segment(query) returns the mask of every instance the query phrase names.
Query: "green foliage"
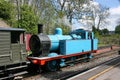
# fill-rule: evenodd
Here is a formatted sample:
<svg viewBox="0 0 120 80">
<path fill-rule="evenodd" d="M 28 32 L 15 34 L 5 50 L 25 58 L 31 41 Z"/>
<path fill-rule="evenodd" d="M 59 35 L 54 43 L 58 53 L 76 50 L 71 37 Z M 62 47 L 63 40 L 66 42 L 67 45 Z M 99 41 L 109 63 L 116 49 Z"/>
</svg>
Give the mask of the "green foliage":
<svg viewBox="0 0 120 80">
<path fill-rule="evenodd" d="M 64 24 L 60 22 L 59 24 L 57 21 L 58 19 L 62 19 L 65 16 L 67 16 L 67 18 L 70 23 L 70 25 L 72 24 L 72 20 L 75 19 L 81 19 L 81 15 L 79 14 L 84 14 L 84 12 L 81 12 L 83 7 L 82 7 L 84 3 L 87 4 L 89 3 L 89 0 L 63 0 L 61 3 L 61 0 L 21 0 L 0 0 L 0 18 L 2 18 L 7 21 L 10 25 L 10 26 L 23 28 L 26 29 L 27 32 L 35 34 L 36 32 L 37 34 L 37 24 L 38 22 L 43 24 L 44 26 L 44 32 L 48 34 L 51 34 L 53 32 L 54 28 L 59 26 L 60 27 L 63 29 L 63 34 L 68 34 L 69 30 L 70 32 L 70 27 L 65 25 Z M 97 37 L 99 37 L 99 29 L 98 31 L 95 27 L 94 30 L 94 31 Z M 91 11 L 89 12 L 89 9 L 88 12 L 88 13 L 93 12 Z M 63 22 L 66 20 L 61 21 Z M 15 21 L 18 20 L 17 22 Z M 67 6 L 66 4 L 67 2 Z M 57 26 L 56 24 L 57 22 Z M 11 4 L 12 3 L 14 4 Z M 14 5 L 16 6 L 13 6 Z M 86 15 L 86 12 L 85 13 Z"/>
<path fill-rule="evenodd" d="M 92 30 L 94 33 L 97 32 L 97 28 L 96 30 L 95 26 L 92 26 Z"/>
<path fill-rule="evenodd" d="M 20 11 L 21 9 L 20 14 L 21 15 L 19 20 L 18 23 L 20 28 L 23 28 L 27 30 L 25 31 L 29 33 L 36 34 L 37 33 L 37 29 L 38 19 L 36 15 L 35 16 L 33 9 L 32 11 L 32 7 L 27 5 L 24 5 L 20 7 Z"/>
<path fill-rule="evenodd" d="M 102 36 L 98 33 L 100 32 L 95 32 L 95 38 L 96 38 L 100 39 L 101 37 Z"/>
<path fill-rule="evenodd" d="M 4 0 L 0 0 L 0 18 L 1 18 L 6 21 L 7 21 L 7 22 L 10 26 L 14 26 L 16 21 L 15 19 L 15 15 L 14 12 L 15 14 L 14 9 L 13 3 L 12 5 L 10 2 Z"/>
<path fill-rule="evenodd" d="M 51 5 L 51 0 L 34 0 L 34 1 L 38 2 L 34 4 L 36 5 L 37 3 L 39 6 L 40 7 L 36 6 L 35 8 L 37 9 L 35 9 L 38 14 L 36 14 L 40 17 L 38 17 L 39 19 L 39 23 L 43 24 L 44 25 L 43 30 L 44 33 L 47 34 L 51 34 L 55 31 L 53 31 L 55 26 L 55 24 L 57 20 L 56 20 L 58 17 L 56 13 L 55 12 L 53 5 Z"/>
<path fill-rule="evenodd" d="M 105 28 L 105 29 L 100 30 L 100 34 L 103 35 L 108 35 L 109 34 L 109 30 Z"/>
<path fill-rule="evenodd" d="M 116 25 L 115 32 L 115 33 L 120 34 L 120 25 L 118 25 L 117 27 Z"/>
<path fill-rule="evenodd" d="M 99 44 L 110 45 L 119 45 L 120 47 L 120 35 L 118 34 L 115 34 L 111 35 L 102 35 L 100 39 L 99 40 Z"/>
<path fill-rule="evenodd" d="M 98 38 L 99 40 L 100 36 L 100 31 L 93 26 L 92 27 L 92 31 L 94 32 L 95 36 L 95 38 Z"/>
</svg>

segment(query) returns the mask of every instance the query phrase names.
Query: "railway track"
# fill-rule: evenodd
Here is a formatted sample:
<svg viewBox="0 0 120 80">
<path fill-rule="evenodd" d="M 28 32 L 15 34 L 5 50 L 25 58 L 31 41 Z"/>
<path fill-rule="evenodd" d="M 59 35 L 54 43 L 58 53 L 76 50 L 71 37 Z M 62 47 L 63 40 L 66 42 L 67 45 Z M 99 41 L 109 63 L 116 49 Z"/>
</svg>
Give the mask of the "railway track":
<svg viewBox="0 0 120 80">
<path fill-rule="evenodd" d="M 0 80 L 13 80 L 15 76 L 17 76 L 22 75 L 28 73 L 26 72 L 27 66 L 27 64 L 25 62 L 23 66 L 23 63 L 22 65 L 18 64 L 20 65 L 16 64 L 12 65 L 12 67 L 10 66 L 11 67 L 7 66 L 5 67 L 8 69 L 3 68 L 3 70 L 0 70 Z"/>
<path fill-rule="evenodd" d="M 105 63 L 105 62 L 115 58 L 119 57 L 118 53 L 118 49 L 116 50 L 108 51 L 105 53 L 98 54 L 96 55 L 95 56 L 92 60 L 89 61 L 91 62 L 87 62 L 77 61 L 75 65 L 70 64 L 72 65 L 70 66 L 68 66 L 63 68 L 62 67 L 60 71 L 52 72 L 42 72 L 41 74 L 37 74 L 33 76 L 34 75 L 28 76 L 23 78 L 23 80 L 57 80 L 55 79 L 60 80 L 64 80 L 70 77 L 75 75 L 86 71 L 92 68 L 102 64 Z M 80 62 L 82 63 L 79 63 Z"/>
<path fill-rule="evenodd" d="M 96 80 L 96 78 L 98 78 L 99 76 L 102 76 L 102 78 L 104 77 L 102 75 L 104 75 L 106 72 L 110 71 L 111 69 L 116 68 L 116 66 L 120 65 L 120 62 L 119 61 L 120 61 L 120 56 L 117 57 L 108 61 L 96 67 L 93 68 L 85 72 L 76 75 L 69 78 L 67 80 L 79 80 L 80 79 L 80 80 Z M 109 78 L 109 80 L 114 80 Z M 118 74 L 119 72 L 115 73 Z M 107 80 L 108 78 L 107 79 L 104 79 L 104 80 Z M 100 79 L 100 80 L 103 80 L 103 79 Z M 108 74 L 108 73 L 107 74 Z M 111 74 L 111 73 L 110 73 Z M 114 75 L 114 74 L 113 75 Z M 112 76 L 112 75 L 111 75 Z M 119 76 L 119 75 L 118 76 Z M 109 76 L 110 77 L 110 76 Z M 114 78 L 115 78 L 115 77 Z M 119 80 L 119 79 L 118 80 Z"/>
<path fill-rule="evenodd" d="M 57 79 L 61 80 L 64 80 L 74 76 L 80 74 L 89 70 L 93 68 L 107 63 L 108 62 L 112 62 L 111 65 L 113 63 L 120 60 L 120 56 L 118 56 L 114 58 L 107 61 L 107 62 L 103 62 L 96 65 L 90 66 L 82 70 L 75 71 L 75 72 L 68 75 L 64 76 L 60 78 Z M 114 61 L 115 62 L 113 62 L 113 61 Z"/>
<path fill-rule="evenodd" d="M 78 70 L 76 73 L 78 73 L 78 71 L 80 70 L 84 70 L 81 72 L 88 70 L 88 67 L 91 65 L 85 66 L 84 65 L 88 64 L 92 64 L 88 62 L 84 63 L 86 61 L 82 60 L 80 60 L 73 63 L 75 64 L 73 67 L 73 64 L 71 64 L 63 68 L 60 69 L 62 70 L 55 72 L 48 72 L 46 73 L 45 71 L 40 74 L 37 73 L 33 74 L 35 73 L 31 74 L 26 71 L 27 66 L 26 68 L 27 65 L 25 65 L 24 69 L 22 69 L 18 70 L 18 73 L 17 70 L 13 70 L 16 72 L 16 73 L 8 75 L 7 77 L 0 78 L 0 80 L 7 80 L 5 79 L 11 80 L 9 79 L 13 80 L 13 76 L 15 80 L 20 79 L 27 80 L 31 79 L 29 80 L 33 79 L 32 80 L 35 78 L 37 78 L 41 77 L 41 80 L 42 80 L 42 78 L 46 80 L 53 79 L 59 79 L 60 76 L 62 80 L 62 75 L 66 75 L 73 74 L 74 70 L 75 71 L 74 68 L 75 66 L 76 68 L 79 64 L 80 66 L 80 68 L 78 68 L 80 69 L 75 68 L 76 69 Z M 89 62 L 93 62 L 97 60 L 98 59 L 102 62 L 99 58 L 102 57 L 106 57 L 107 59 L 107 57 L 112 55 L 113 53 L 117 52 L 117 49 L 111 51 L 107 51 L 107 53 L 103 53 L 105 52 L 98 54 L 93 54 L 95 57 Z M 107 47 L 100 48 L 99 51 L 100 49 L 111 48 L 111 46 L 107 46 Z M 97 65 L 96 62 L 95 64 Z M 57 76 L 54 76 L 55 75 Z M 49 76 L 51 77 L 48 77 Z"/>
</svg>

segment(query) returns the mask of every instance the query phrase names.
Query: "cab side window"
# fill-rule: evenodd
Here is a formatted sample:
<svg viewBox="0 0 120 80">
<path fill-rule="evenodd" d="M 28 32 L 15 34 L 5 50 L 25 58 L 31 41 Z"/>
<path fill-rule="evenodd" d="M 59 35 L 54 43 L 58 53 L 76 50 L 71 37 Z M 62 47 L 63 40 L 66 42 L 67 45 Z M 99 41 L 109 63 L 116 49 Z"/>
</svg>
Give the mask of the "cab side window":
<svg viewBox="0 0 120 80">
<path fill-rule="evenodd" d="M 20 32 L 16 31 L 11 31 L 11 43 L 18 43 L 23 44 L 24 42 L 24 34 Z"/>
</svg>

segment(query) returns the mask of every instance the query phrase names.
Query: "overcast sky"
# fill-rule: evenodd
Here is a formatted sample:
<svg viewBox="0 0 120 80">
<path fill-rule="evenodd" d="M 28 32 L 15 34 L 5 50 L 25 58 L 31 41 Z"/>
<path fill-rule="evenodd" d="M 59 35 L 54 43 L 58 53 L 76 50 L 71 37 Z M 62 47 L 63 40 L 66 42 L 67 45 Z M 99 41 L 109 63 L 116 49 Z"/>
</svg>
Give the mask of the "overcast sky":
<svg viewBox="0 0 120 80">
<path fill-rule="evenodd" d="M 117 20 L 120 19 L 120 1 L 118 0 L 95 0 L 95 1 L 104 6 L 110 8 L 109 13 L 110 11 L 110 15 L 109 19 L 110 23 L 108 27 L 106 27 L 110 30 L 115 30 L 115 28 L 117 24 Z"/>
</svg>

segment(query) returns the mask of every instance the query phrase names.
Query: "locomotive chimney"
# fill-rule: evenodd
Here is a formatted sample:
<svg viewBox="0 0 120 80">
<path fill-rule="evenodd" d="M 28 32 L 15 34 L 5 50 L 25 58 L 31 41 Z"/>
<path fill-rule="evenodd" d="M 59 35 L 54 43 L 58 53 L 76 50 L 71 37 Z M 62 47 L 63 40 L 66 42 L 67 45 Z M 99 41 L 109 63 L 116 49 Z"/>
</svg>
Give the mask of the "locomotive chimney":
<svg viewBox="0 0 120 80">
<path fill-rule="evenodd" d="M 43 33 L 43 24 L 38 24 L 38 34 Z"/>
</svg>

